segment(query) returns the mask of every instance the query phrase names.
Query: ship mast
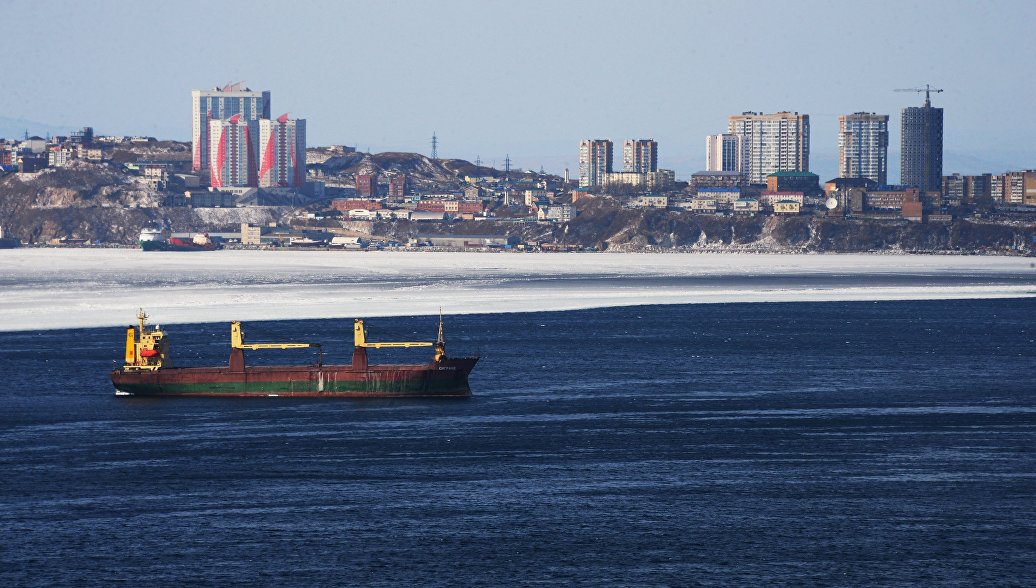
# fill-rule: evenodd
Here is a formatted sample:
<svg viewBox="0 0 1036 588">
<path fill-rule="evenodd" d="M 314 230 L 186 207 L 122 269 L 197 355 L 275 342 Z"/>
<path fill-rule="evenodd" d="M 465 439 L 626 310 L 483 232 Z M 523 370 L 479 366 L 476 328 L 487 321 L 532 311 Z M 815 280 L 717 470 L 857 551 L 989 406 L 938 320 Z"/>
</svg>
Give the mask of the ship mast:
<svg viewBox="0 0 1036 588">
<path fill-rule="evenodd" d="M 438 334 L 436 342 L 438 344 L 444 345 L 443 322 L 443 316 L 442 309 L 440 306 L 439 313 L 439 321 Z"/>
<path fill-rule="evenodd" d="M 442 309 L 440 306 L 439 313 L 439 326 L 437 338 L 434 348 L 435 350 L 434 361 L 438 362 L 446 358 L 445 353 L 445 344 L 443 328 L 443 318 Z"/>
</svg>

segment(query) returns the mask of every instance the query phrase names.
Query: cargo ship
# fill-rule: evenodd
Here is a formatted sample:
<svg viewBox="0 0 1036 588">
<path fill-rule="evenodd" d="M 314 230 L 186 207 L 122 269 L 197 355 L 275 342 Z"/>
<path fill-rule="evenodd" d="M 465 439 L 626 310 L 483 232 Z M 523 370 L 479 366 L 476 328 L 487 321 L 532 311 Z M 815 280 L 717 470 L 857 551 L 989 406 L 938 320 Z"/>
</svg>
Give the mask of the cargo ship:
<svg viewBox="0 0 1036 588">
<path fill-rule="evenodd" d="M 189 239 L 174 237 L 168 237 L 164 230 L 154 227 L 146 227 L 141 230 L 138 241 L 142 251 L 211 251 L 219 248 L 217 244 L 210 239 L 207 233 L 198 234 Z"/>
<path fill-rule="evenodd" d="M 4 237 L 4 231 L 2 226 L 0 226 L 0 249 L 7 249 L 20 247 L 21 243 L 20 239 L 8 237 Z"/>
<path fill-rule="evenodd" d="M 361 319 L 354 320 L 354 347 L 351 364 L 324 365 L 320 343 L 246 343 L 242 324 L 237 321 L 231 323 L 231 347 L 228 365 L 215 367 L 171 367 L 168 337 L 159 326 L 150 327 L 146 324 L 147 314 L 141 309 L 137 316 L 139 325 L 127 327 L 124 365 L 112 371 L 111 378 L 117 396 L 146 396 L 254 397 L 259 396 L 384 398 L 437 397 L 470 397 L 468 377 L 480 357 L 451 358 L 446 355 L 442 318 L 440 314 L 438 338 L 433 342 L 372 342 L 367 340 L 367 332 Z M 246 365 L 245 350 L 296 349 L 319 348 L 318 362 L 308 365 Z M 432 347 L 434 352 L 430 362 L 411 364 L 369 364 L 367 349 Z"/>
</svg>

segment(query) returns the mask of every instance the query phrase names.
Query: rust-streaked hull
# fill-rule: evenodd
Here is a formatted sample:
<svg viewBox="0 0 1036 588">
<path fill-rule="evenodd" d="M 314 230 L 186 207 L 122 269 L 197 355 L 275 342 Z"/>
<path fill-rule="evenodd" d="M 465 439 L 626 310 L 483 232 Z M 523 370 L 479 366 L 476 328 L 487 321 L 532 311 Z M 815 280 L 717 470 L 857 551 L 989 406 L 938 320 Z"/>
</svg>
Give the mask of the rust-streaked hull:
<svg viewBox="0 0 1036 588">
<path fill-rule="evenodd" d="M 117 394 L 139 396 L 199 396 L 220 397 L 265 396 L 385 398 L 410 397 L 466 397 L 471 395 L 467 377 L 479 359 L 473 357 L 442 360 L 426 364 L 370 365 L 364 369 L 346 365 L 278 366 L 250 366 L 236 371 L 229 367 L 165 368 L 154 371 L 113 370 L 111 376 Z"/>
</svg>

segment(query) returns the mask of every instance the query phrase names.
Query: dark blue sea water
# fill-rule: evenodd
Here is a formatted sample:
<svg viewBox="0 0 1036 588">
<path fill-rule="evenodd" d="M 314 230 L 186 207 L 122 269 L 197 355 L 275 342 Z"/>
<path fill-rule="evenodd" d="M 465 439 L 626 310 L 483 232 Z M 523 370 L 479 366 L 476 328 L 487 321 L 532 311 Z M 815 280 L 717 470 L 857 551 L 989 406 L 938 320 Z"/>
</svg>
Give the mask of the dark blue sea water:
<svg viewBox="0 0 1036 588">
<path fill-rule="evenodd" d="M 1028 585 L 1036 571 L 1036 300 L 659 306 L 553 313 L 447 317 L 449 352 L 481 351 L 470 400 L 127 399 L 113 397 L 107 372 L 121 353 L 122 329 L 0 333 L 0 585 L 422 585 L 973 585 Z M 352 322 L 293 321 L 247 325 L 252 340 L 320 340 L 346 362 Z M 180 364 L 226 362 L 228 326 L 176 325 L 168 328 Z M 435 317 L 370 320 L 371 338 L 390 340 L 434 337 Z"/>
</svg>

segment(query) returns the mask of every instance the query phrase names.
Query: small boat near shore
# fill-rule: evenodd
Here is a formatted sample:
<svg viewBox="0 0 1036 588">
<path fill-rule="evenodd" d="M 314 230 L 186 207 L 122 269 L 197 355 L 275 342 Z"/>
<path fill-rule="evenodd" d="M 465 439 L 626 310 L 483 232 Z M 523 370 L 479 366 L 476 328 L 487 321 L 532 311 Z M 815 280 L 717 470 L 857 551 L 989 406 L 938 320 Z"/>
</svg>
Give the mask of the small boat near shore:
<svg viewBox="0 0 1036 588">
<path fill-rule="evenodd" d="M 144 251 L 211 251 L 221 248 L 206 233 L 196 234 L 189 238 L 175 237 L 168 236 L 168 232 L 158 227 L 148 226 L 141 230 L 138 241 L 140 248 Z"/>
</svg>

